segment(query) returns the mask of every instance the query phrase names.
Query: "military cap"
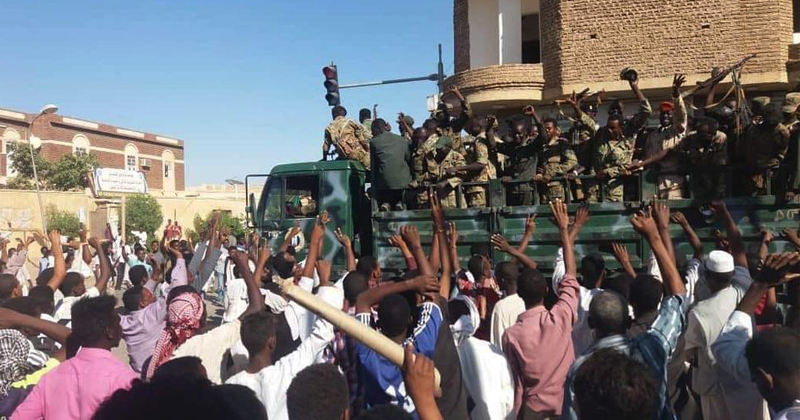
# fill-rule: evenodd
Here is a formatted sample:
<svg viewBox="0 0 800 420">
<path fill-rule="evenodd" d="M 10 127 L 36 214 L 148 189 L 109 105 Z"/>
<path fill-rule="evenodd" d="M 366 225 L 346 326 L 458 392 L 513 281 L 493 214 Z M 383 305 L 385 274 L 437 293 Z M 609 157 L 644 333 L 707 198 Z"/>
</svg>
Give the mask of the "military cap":
<svg viewBox="0 0 800 420">
<path fill-rule="evenodd" d="M 441 136 L 434 145 L 435 150 L 436 149 L 441 149 L 452 145 L 453 141 L 449 136 Z"/>
<path fill-rule="evenodd" d="M 786 94 L 786 96 L 783 105 L 783 113 L 795 113 L 800 105 L 800 92 L 790 92 Z"/>
<path fill-rule="evenodd" d="M 770 97 L 764 96 L 760 96 L 752 99 L 752 106 L 755 108 L 763 109 L 765 106 L 769 104 L 771 100 Z"/>
<path fill-rule="evenodd" d="M 406 115 L 405 114 L 403 119 L 408 126 L 413 126 L 415 121 L 414 120 L 411 116 Z M 398 124 L 400 121 L 400 119 L 398 119 Z"/>
</svg>

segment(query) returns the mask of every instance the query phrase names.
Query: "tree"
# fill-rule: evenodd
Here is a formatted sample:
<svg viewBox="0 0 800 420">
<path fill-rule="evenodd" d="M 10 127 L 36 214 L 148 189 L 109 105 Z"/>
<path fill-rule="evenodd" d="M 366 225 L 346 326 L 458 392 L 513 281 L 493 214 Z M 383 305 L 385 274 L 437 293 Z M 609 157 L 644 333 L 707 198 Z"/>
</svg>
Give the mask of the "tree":
<svg viewBox="0 0 800 420">
<path fill-rule="evenodd" d="M 128 232 L 138 231 L 147 233 L 148 238 L 154 238 L 156 230 L 163 224 L 163 216 L 161 206 L 154 197 L 146 194 L 135 194 L 127 196 L 125 200 L 126 208 L 126 224 Z"/>
<path fill-rule="evenodd" d="M 232 235 L 238 237 L 245 234 L 245 223 L 244 219 L 233 215 L 227 211 L 220 211 L 220 226 L 228 231 Z M 193 222 L 193 227 L 198 236 L 204 235 L 207 228 L 208 221 L 212 218 L 214 212 L 209 212 L 204 219 L 199 215 L 195 215 Z"/>
<path fill-rule="evenodd" d="M 33 183 L 34 177 L 33 165 L 31 163 L 31 158 L 29 144 L 15 141 L 7 143 L 7 149 L 8 155 L 12 156 L 12 160 L 10 168 L 17 173 L 14 184 L 8 185 L 13 189 L 15 184 L 19 188 L 36 188 Z M 54 165 L 42 157 L 39 149 L 33 151 L 38 176 L 43 187 L 45 187 L 47 178 Z"/>
<path fill-rule="evenodd" d="M 89 186 L 86 174 L 92 171 L 97 165 L 97 160 L 94 155 L 87 153 L 79 153 L 77 154 L 69 154 L 62 156 L 56 164 L 52 168 L 48 177 L 48 184 L 54 189 L 62 191 L 81 190 Z"/>
<path fill-rule="evenodd" d="M 56 206 L 52 205 L 47 207 L 46 212 L 47 226 L 50 230 L 55 229 L 60 230 L 61 234 L 66 237 L 78 237 L 81 224 L 79 217 L 75 214 L 64 210 L 59 210 Z"/>
<path fill-rule="evenodd" d="M 88 186 L 88 181 L 85 174 L 91 172 L 97 165 L 97 160 L 95 156 L 89 153 L 65 154 L 55 163 L 45 160 L 41 155 L 40 150 L 34 150 L 34 156 L 37 172 L 42 188 L 61 191 L 80 190 Z M 19 142 L 8 143 L 8 151 L 13 157 L 11 167 L 18 175 L 9 182 L 8 187 L 15 189 L 35 189 L 33 168 L 31 161 L 29 145 Z"/>
</svg>

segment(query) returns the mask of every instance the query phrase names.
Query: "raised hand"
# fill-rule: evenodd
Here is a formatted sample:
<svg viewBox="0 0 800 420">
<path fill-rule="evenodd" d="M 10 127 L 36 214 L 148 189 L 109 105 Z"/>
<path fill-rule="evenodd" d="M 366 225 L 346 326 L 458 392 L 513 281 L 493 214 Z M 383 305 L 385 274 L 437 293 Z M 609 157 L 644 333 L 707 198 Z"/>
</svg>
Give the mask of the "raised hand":
<svg viewBox="0 0 800 420">
<path fill-rule="evenodd" d="M 670 220 L 674 223 L 684 226 L 688 224 L 688 222 L 683 213 L 679 211 L 676 211 L 671 215 Z"/>
<path fill-rule="evenodd" d="M 681 74 L 675 74 L 673 80 L 672 85 L 673 93 L 673 97 L 677 98 L 680 94 L 680 90 L 681 86 L 685 83 L 686 79 L 685 75 Z"/>
<path fill-rule="evenodd" d="M 526 116 L 534 116 L 535 114 L 535 108 L 531 105 L 526 105 L 522 110 L 523 114 Z"/>
<path fill-rule="evenodd" d="M 100 248 L 100 240 L 96 237 L 94 236 L 88 239 L 88 241 L 89 245 L 93 247 L 96 250 Z"/>
<path fill-rule="evenodd" d="M 535 232 L 536 228 L 536 224 L 535 220 L 536 218 L 536 214 L 529 214 L 526 219 L 525 224 L 525 234 L 528 235 L 533 235 Z"/>
<path fill-rule="evenodd" d="M 513 249 L 504 236 L 500 234 L 495 234 L 491 236 L 491 241 L 494 247 L 499 250 L 505 252 L 509 252 Z"/>
<path fill-rule="evenodd" d="M 552 212 L 553 212 L 553 220 L 557 227 L 561 230 L 566 230 L 569 225 L 569 216 L 566 205 L 561 200 L 557 199 L 549 204 Z"/>
<path fill-rule="evenodd" d="M 232 251 L 229 255 L 231 259 L 238 268 L 242 271 L 246 266 L 249 270 L 249 258 L 246 252 L 235 250 L 237 251 Z"/>
<path fill-rule="evenodd" d="M 668 204 L 663 200 L 654 200 L 652 205 L 654 218 L 659 229 L 668 229 L 669 222 L 670 216 L 670 210 Z"/>
<path fill-rule="evenodd" d="M 429 200 L 431 209 L 431 213 L 434 225 L 437 231 L 444 229 L 445 225 L 445 220 L 444 211 L 441 204 L 441 200 L 437 194 L 433 194 L 429 193 Z"/>
<path fill-rule="evenodd" d="M 57 246 L 60 246 L 61 242 L 61 235 L 59 230 L 54 229 L 50 231 L 49 236 L 48 234 L 50 241 L 51 245 L 51 249 Z M 20 241 L 19 237 L 17 240 Z"/>
<path fill-rule="evenodd" d="M 772 286 L 776 286 L 780 284 L 800 277 L 800 273 L 789 273 L 789 270 L 795 267 L 800 260 L 800 253 L 782 253 L 780 254 L 770 254 L 764 262 L 760 271 L 757 281 Z"/>
<path fill-rule="evenodd" d="M 768 229 L 765 227 L 761 227 L 760 233 L 761 233 L 762 238 L 762 242 L 768 245 L 774 240 L 774 236 L 772 232 Z"/>
<path fill-rule="evenodd" d="M 80 242 L 82 243 L 86 243 L 87 241 L 87 234 L 82 225 L 80 231 L 79 229 L 79 234 Z"/>
<path fill-rule="evenodd" d="M 612 245 L 613 253 L 617 261 L 621 262 L 630 262 L 629 254 L 625 246 L 617 242 L 613 242 Z"/>
<path fill-rule="evenodd" d="M 649 205 L 646 209 L 641 211 L 633 216 L 630 221 L 635 231 L 643 235 L 648 235 L 657 234 L 658 228 L 656 223 L 652 216 L 652 211 Z"/>
<path fill-rule="evenodd" d="M 575 227 L 582 228 L 588 222 L 590 218 L 590 214 L 588 205 L 584 204 L 579 207 L 576 212 L 574 220 Z"/>
<path fill-rule="evenodd" d="M 399 235 L 394 235 L 389 238 L 389 243 L 394 247 L 401 249 L 405 248 L 407 246 L 401 235 L 397 234 Z"/>
<path fill-rule="evenodd" d="M 458 241 L 460 237 L 457 230 L 455 223 L 451 222 L 449 224 L 451 246 L 455 247 L 455 246 Z"/>
<path fill-rule="evenodd" d="M 438 293 L 440 288 L 440 284 L 438 278 L 434 275 L 421 275 L 411 279 L 413 290 L 414 290 L 421 294 L 433 294 Z"/>
<path fill-rule="evenodd" d="M 784 228 L 782 232 L 792 243 L 800 243 L 800 236 L 798 236 L 798 232 L 796 230 L 789 228 Z"/>
<path fill-rule="evenodd" d="M 407 344 L 404 349 L 403 374 L 403 380 L 407 391 L 417 407 L 418 411 L 424 411 L 431 412 L 436 409 L 435 400 L 435 383 L 434 362 L 420 353 L 414 353 L 412 344 Z M 441 418 L 441 414 L 437 417 L 433 412 L 434 416 L 427 418 Z"/>
<path fill-rule="evenodd" d="M 712 212 L 718 216 L 722 216 L 729 213 L 726 205 L 724 201 L 720 200 L 713 200 L 710 205 L 710 210 L 711 208 Z"/>
<path fill-rule="evenodd" d="M 348 235 L 342 232 L 341 228 L 337 228 L 334 232 L 334 234 L 336 238 L 345 249 L 347 249 L 351 247 L 351 241 Z"/>
<path fill-rule="evenodd" d="M 420 244 L 420 238 L 419 233 L 417 229 L 414 225 L 403 225 L 400 230 L 401 236 L 405 243 L 411 246 Z"/>
</svg>

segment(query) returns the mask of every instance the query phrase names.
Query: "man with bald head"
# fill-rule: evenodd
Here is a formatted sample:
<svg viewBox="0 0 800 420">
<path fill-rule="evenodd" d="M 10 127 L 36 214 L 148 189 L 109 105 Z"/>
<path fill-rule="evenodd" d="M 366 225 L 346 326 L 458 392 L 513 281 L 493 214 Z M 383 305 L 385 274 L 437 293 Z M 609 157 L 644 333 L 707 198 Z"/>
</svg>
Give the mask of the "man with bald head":
<svg viewBox="0 0 800 420">
<path fill-rule="evenodd" d="M 655 408 L 659 419 L 674 419 L 667 392 L 666 381 L 667 363 L 675 348 L 684 325 L 685 299 L 685 288 L 673 259 L 669 254 L 652 217 L 640 214 L 633 217 L 631 223 L 636 231 L 645 237 L 652 248 L 661 271 L 665 289 L 665 299 L 662 301 L 658 316 L 647 332 L 633 338 L 627 337 L 627 331 L 631 324 L 627 299 L 618 293 L 611 291 L 603 291 L 593 298 L 589 308 L 588 322 L 597 340 L 588 351 L 576 359 L 569 371 L 565 385 L 564 401 L 561 419 L 578 419 L 575 407 L 575 398 L 574 379 L 579 368 L 591 355 L 602 349 L 614 349 L 648 366 L 660 381 L 658 404 Z"/>
</svg>

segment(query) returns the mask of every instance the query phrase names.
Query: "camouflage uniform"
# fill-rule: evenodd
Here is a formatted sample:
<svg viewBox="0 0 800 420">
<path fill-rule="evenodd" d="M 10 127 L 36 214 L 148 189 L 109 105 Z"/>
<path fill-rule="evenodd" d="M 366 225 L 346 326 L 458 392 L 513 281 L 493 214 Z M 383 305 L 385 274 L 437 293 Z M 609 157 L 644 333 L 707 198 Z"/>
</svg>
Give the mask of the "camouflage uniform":
<svg viewBox="0 0 800 420">
<path fill-rule="evenodd" d="M 722 168 L 728 164 L 728 139 L 724 132 L 718 131 L 711 141 L 702 140 L 696 132 L 689 132 L 673 150 L 682 154 L 685 160 L 684 164 L 689 168 L 712 169 L 712 171 L 698 173 L 692 176 L 692 182 L 693 198 L 706 199 L 720 198 L 724 196 L 726 187 L 725 176 L 724 172 L 713 171 L 714 168 Z"/>
<path fill-rule="evenodd" d="M 558 138 L 554 144 L 545 144 L 539 158 L 544 175 L 551 178 L 562 177 L 575 167 L 578 163 L 577 157 L 566 139 L 562 138 Z M 565 200 L 565 192 L 562 181 L 551 180 L 547 185 L 547 193 L 544 202 L 548 202 L 556 199 Z"/>
<path fill-rule="evenodd" d="M 593 118 L 583 111 L 579 109 L 576 124 L 570 130 L 568 134 L 572 148 L 577 158 L 578 165 L 584 168 L 583 176 L 592 174 L 592 166 L 594 138 L 597 132 L 597 126 L 596 122 Z M 590 179 L 575 179 L 575 193 L 576 199 L 581 200 L 585 199 L 589 194 L 589 190 L 596 184 L 596 180 Z"/>
<path fill-rule="evenodd" d="M 344 159 L 358 161 L 368 170 L 370 170 L 370 166 L 369 143 L 365 136 L 365 132 L 362 125 L 353 121 L 340 116 L 334 119 L 325 130 L 325 140 L 323 144 L 323 152 L 327 155 L 331 145 L 333 145 L 340 159 Z"/>
<path fill-rule="evenodd" d="M 418 189 L 416 196 L 416 208 L 423 208 L 427 207 L 428 201 L 428 196 L 427 191 L 424 187 L 432 181 L 428 179 L 428 175 L 426 171 L 427 165 L 427 160 L 432 158 L 430 154 L 434 144 L 438 141 L 439 135 L 433 134 L 424 142 L 415 149 L 412 155 L 413 184 Z"/>
<path fill-rule="evenodd" d="M 645 158 L 649 158 L 661 151 L 674 148 L 681 142 L 685 135 L 685 129 L 688 123 L 685 105 L 682 97 L 678 97 L 674 102 L 673 124 L 665 128 L 660 126 L 648 135 L 645 147 Z M 682 192 L 685 182 L 685 176 L 680 174 L 666 174 L 658 176 L 658 198 L 665 199 L 678 199 L 683 198 Z M 673 154 L 669 154 L 658 162 L 659 172 L 680 172 L 682 168 L 680 156 Z"/>
<path fill-rule="evenodd" d="M 364 137 L 366 140 L 370 140 L 373 136 L 372 135 L 371 127 L 373 120 L 371 119 L 365 119 L 361 124 L 363 128 L 364 132 Z"/>
<path fill-rule="evenodd" d="M 492 179 L 497 178 L 495 165 L 491 162 L 490 157 L 488 141 L 483 133 L 476 137 L 468 149 L 466 157 L 467 164 L 479 163 L 484 165 L 484 169 L 469 179 L 469 182 L 476 182 L 487 183 Z M 469 207 L 481 207 L 486 206 L 486 191 L 489 186 L 470 186 L 465 191 L 466 199 Z"/>
<path fill-rule="evenodd" d="M 458 175 L 449 175 L 445 172 L 448 168 L 466 166 L 466 161 L 462 155 L 454 150 L 450 150 L 445 158 L 440 162 L 433 158 L 436 153 L 435 149 L 429 152 L 430 159 L 426 159 L 426 175 L 428 180 L 432 183 L 437 183 L 446 180 L 448 185 L 445 190 L 438 192 L 443 208 L 457 208 L 458 204 L 456 194 L 456 188 L 461 184 L 462 180 Z"/>
<path fill-rule="evenodd" d="M 605 191 L 605 197 L 607 201 L 618 202 L 623 201 L 623 181 L 621 177 L 625 169 L 631 162 L 635 146 L 635 138 L 647 121 L 652 112 L 649 102 L 645 100 L 640 103 L 640 109 L 633 118 L 625 122 L 622 129 L 622 135 L 620 139 L 612 139 L 610 131 L 606 126 L 599 130 L 595 137 L 595 150 L 593 154 L 593 168 L 595 175 L 602 170 L 606 172 L 606 177 L 601 181 L 604 185 Z M 588 198 L 590 202 L 597 202 L 600 196 L 598 185 L 590 187 L 590 193 Z"/>
<path fill-rule="evenodd" d="M 743 184 L 745 195 L 765 195 L 767 190 L 767 184 L 770 180 L 769 175 L 770 169 L 777 168 L 785 156 L 789 145 L 790 131 L 786 126 L 780 123 L 773 127 L 769 127 L 762 123 L 757 125 L 751 124 L 747 128 L 737 144 L 737 153 L 743 160 L 748 169 L 743 178 Z"/>
</svg>

